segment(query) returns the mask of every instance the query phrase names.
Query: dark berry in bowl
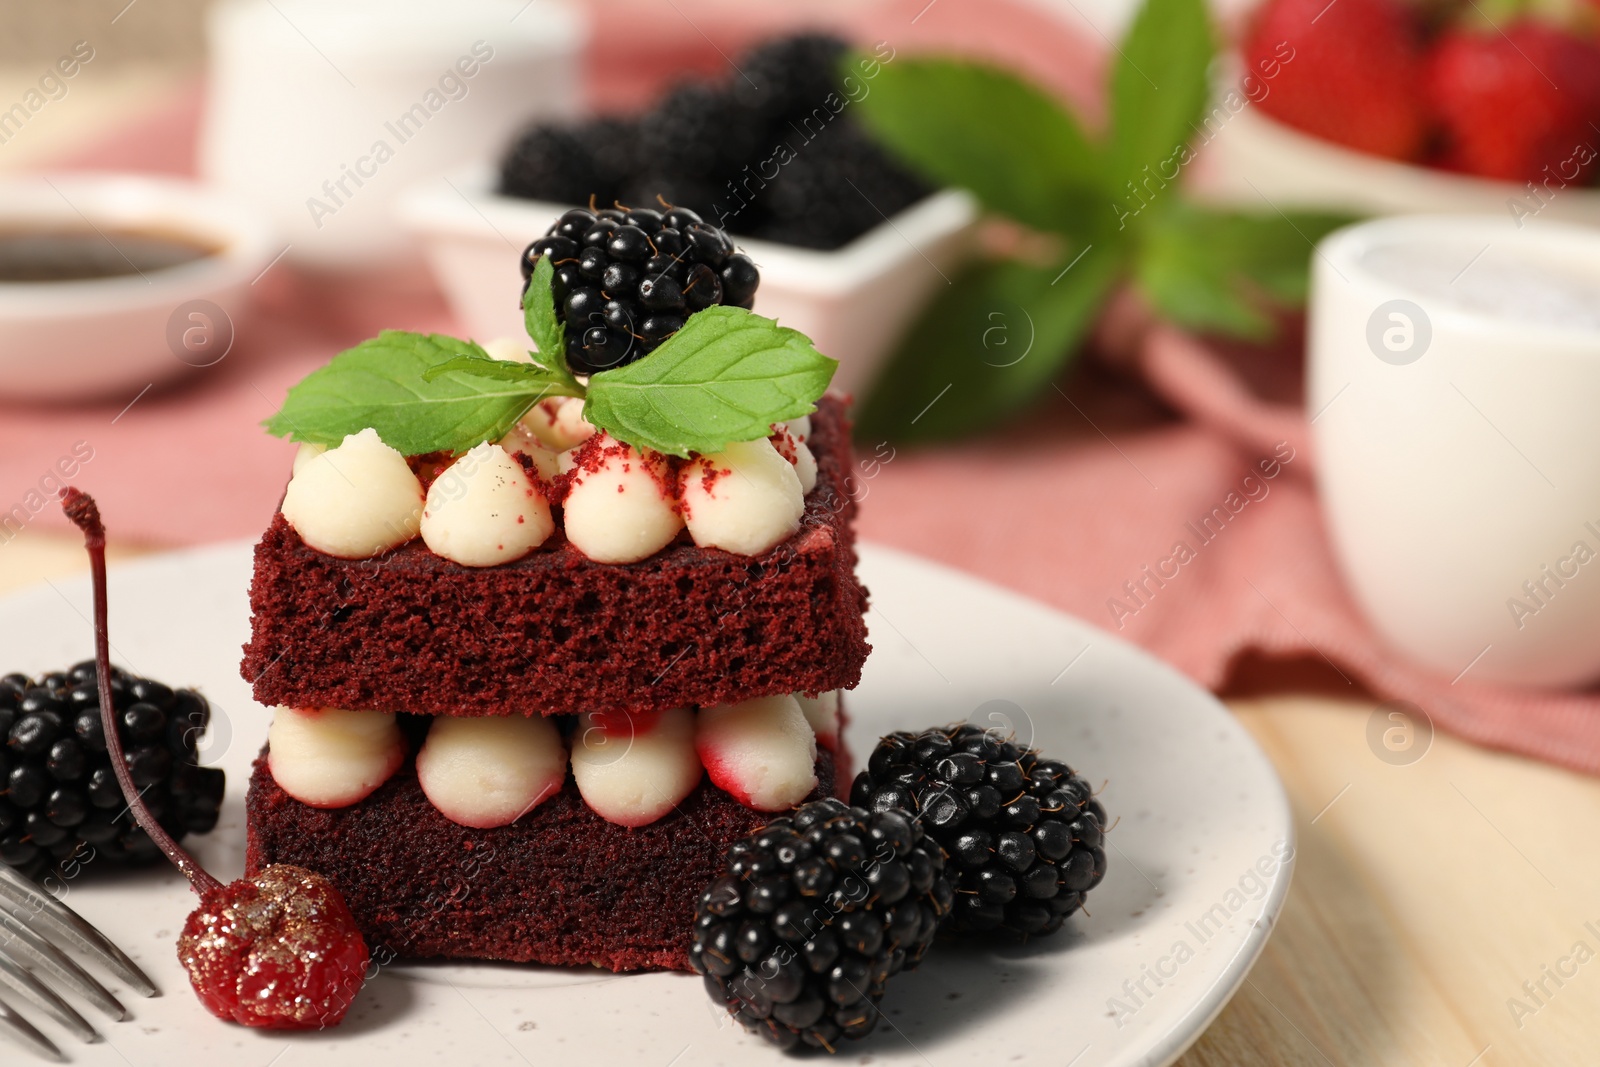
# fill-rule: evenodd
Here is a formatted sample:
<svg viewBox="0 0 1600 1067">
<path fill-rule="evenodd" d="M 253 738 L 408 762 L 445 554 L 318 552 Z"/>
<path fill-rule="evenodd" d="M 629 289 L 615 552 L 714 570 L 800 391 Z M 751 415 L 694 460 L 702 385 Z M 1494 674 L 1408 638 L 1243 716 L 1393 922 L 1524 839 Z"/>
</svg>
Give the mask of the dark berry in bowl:
<svg viewBox="0 0 1600 1067">
<path fill-rule="evenodd" d="M 512 143 L 501 163 L 499 191 L 505 195 L 560 203 L 629 204 L 617 220 L 653 233 L 655 221 L 638 213 L 660 214 L 659 227 L 684 229 L 656 207 L 662 201 L 690 209 L 708 222 L 742 235 L 824 250 L 839 248 L 930 194 L 933 188 L 881 148 L 839 103 L 848 98 L 842 66 L 849 45 L 829 34 L 806 33 L 768 41 L 738 59 L 737 72 L 717 81 L 679 84 L 637 118 L 600 118 L 572 124 L 531 126 Z"/>
</svg>

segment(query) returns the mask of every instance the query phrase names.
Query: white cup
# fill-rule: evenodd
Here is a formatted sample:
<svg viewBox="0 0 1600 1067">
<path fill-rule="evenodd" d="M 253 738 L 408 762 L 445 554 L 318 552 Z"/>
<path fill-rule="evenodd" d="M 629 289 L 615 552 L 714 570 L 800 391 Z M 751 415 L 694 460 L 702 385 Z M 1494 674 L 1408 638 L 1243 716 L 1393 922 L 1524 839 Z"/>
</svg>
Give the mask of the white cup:
<svg viewBox="0 0 1600 1067">
<path fill-rule="evenodd" d="M 271 214 L 297 262 L 325 268 L 368 267 L 394 261 L 413 246 L 391 210 L 394 195 L 425 178 L 436 178 L 469 162 L 499 156 L 517 127 L 534 118 L 558 118 L 574 113 L 580 98 L 580 54 L 587 32 L 579 14 L 550 0 L 220 0 L 209 16 L 211 62 L 199 168 L 206 179 L 255 200 Z"/>
<path fill-rule="evenodd" d="M 1319 244 L 1314 261 L 1309 325 L 1308 413 L 1312 420 L 1320 489 L 1333 547 L 1350 588 L 1373 626 L 1394 646 L 1447 677 L 1550 686 L 1575 686 L 1600 678 L 1600 449 L 1593 436 L 1600 419 L 1600 231 L 1539 220 L 1520 228 L 1504 217 L 1407 216 L 1365 222 L 1336 232 Z"/>
</svg>

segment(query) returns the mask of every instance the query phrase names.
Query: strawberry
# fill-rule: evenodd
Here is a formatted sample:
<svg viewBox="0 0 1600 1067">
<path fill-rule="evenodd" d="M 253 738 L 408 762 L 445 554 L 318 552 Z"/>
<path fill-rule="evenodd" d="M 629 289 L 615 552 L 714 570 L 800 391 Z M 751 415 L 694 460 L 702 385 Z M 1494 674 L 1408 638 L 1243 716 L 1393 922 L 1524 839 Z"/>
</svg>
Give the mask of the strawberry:
<svg viewBox="0 0 1600 1067">
<path fill-rule="evenodd" d="M 1270 0 L 1257 14 L 1243 43 L 1243 56 L 1253 80 L 1264 87 L 1251 95 L 1267 113 L 1305 132 L 1374 155 L 1403 160 L 1416 158 L 1422 146 L 1427 121 L 1421 91 L 1423 63 L 1418 30 L 1405 7 L 1395 0 Z"/>
<path fill-rule="evenodd" d="M 1592 123 L 1600 123 L 1600 45 L 1557 26 L 1522 17 L 1502 30 L 1494 27 L 1466 27 L 1447 30 L 1434 45 L 1427 68 L 1427 91 L 1444 136 L 1441 163 L 1450 168 L 1485 177 L 1523 182 L 1543 179 L 1547 169 L 1564 183 L 1580 180 L 1594 165 L 1600 145 L 1600 133 Z"/>
</svg>

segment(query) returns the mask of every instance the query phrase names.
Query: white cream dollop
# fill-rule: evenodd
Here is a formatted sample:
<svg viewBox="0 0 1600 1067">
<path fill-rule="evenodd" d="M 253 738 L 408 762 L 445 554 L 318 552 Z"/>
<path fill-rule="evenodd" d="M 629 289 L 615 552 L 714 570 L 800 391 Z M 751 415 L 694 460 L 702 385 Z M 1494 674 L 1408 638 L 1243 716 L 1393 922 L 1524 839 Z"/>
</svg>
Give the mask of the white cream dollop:
<svg viewBox="0 0 1600 1067">
<path fill-rule="evenodd" d="M 399 768 L 404 758 L 404 745 L 394 714 L 329 708 L 301 709 L 278 706 L 269 730 L 268 769 L 277 783 L 289 796 L 316 808 L 338 808 L 355 804 L 376 790 Z"/>
<path fill-rule="evenodd" d="M 501 448 L 513 456 L 520 453 L 528 456 L 540 478 L 548 483 L 560 473 L 557 455 L 536 435 L 519 422 L 498 442 Z"/>
<path fill-rule="evenodd" d="M 583 416 L 585 401 L 579 398 L 569 397 L 557 401 L 554 420 L 554 432 L 557 438 L 557 451 L 563 451 L 582 443 L 594 435 L 597 429 Z"/>
<path fill-rule="evenodd" d="M 553 452 L 564 452 L 580 444 L 594 434 L 595 429 L 583 416 L 584 401 L 580 398 L 555 397 L 541 401 L 522 416 L 517 425 L 521 430 L 537 439 Z"/>
<path fill-rule="evenodd" d="M 807 444 L 803 441 L 796 439 L 793 443 L 795 454 L 794 467 L 801 484 L 803 494 L 808 495 L 816 485 L 818 468 L 814 455 Z"/>
<path fill-rule="evenodd" d="M 307 459 L 294 473 L 285 492 L 280 511 L 306 544 L 321 552 L 341 558 L 360 559 L 375 556 L 412 540 L 419 533 L 423 501 L 422 486 L 401 453 L 383 443 L 375 430 L 369 428 L 346 437 L 339 446 Z"/>
<path fill-rule="evenodd" d="M 494 359 L 511 362 L 532 363 L 532 357 L 525 344 L 510 337 L 501 336 L 492 339 L 482 345 L 486 353 Z"/>
<path fill-rule="evenodd" d="M 751 808 L 764 811 L 779 811 L 795 806 L 816 788 L 816 737 L 798 701 L 788 694 L 705 708 L 697 715 L 696 750 L 713 783 Z"/>
<path fill-rule="evenodd" d="M 581 714 L 572 737 L 571 763 L 575 782 L 586 804 L 607 821 L 629 827 L 646 825 L 663 817 L 692 792 L 702 779 L 702 768 L 695 747 L 695 716 L 686 708 L 668 709 L 641 728 L 630 716 Z"/>
<path fill-rule="evenodd" d="M 589 558 L 602 563 L 630 563 L 647 558 L 667 546 L 684 524 L 664 484 L 669 475 L 664 457 L 654 453 L 645 453 L 606 437 L 588 447 L 599 449 L 597 469 L 589 470 L 587 463 L 574 474 L 563 504 L 563 523 L 568 540 Z"/>
<path fill-rule="evenodd" d="M 304 442 L 299 445 L 294 458 L 292 468 L 292 474 L 297 474 L 306 463 L 328 451 L 327 446 L 309 442 Z"/>
<path fill-rule="evenodd" d="M 787 420 L 785 425 L 795 440 L 802 443 L 808 440 L 812 431 L 811 415 L 807 414 Z"/>
<path fill-rule="evenodd" d="M 461 825 L 481 829 L 508 825 L 561 789 L 565 779 L 567 753 L 555 724 L 543 717 L 498 716 L 494 717 L 439 717 L 434 720 L 416 760 L 418 780 L 429 801 L 446 817 Z"/>
<path fill-rule="evenodd" d="M 804 490 L 794 465 L 782 456 L 768 438 L 755 441 L 729 444 L 722 453 L 696 458 L 684 471 L 681 490 L 687 527 L 697 546 L 716 547 L 744 556 L 756 556 L 792 536 L 798 530 L 804 509 Z"/>
<path fill-rule="evenodd" d="M 840 693 L 837 689 L 823 692 L 816 697 L 809 697 L 799 693 L 794 694 L 807 720 L 811 725 L 819 743 L 831 750 L 837 750 L 840 722 Z"/>
<path fill-rule="evenodd" d="M 438 475 L 428 491 L 419 531 L 431 551 L 463 565 L 477 567 L 493 566 L 519 559 L 544 542 L 555 529 L 548 500 L 520 464 L 499 445 L 485 442 L 473 448 Z"/>
</svg>

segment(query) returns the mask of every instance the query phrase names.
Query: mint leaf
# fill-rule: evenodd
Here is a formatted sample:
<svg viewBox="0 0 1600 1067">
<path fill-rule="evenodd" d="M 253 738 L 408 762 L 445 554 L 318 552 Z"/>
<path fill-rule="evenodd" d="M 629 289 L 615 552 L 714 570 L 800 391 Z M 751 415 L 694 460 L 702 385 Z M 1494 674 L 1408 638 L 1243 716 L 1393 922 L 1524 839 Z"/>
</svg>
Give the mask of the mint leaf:
<svg viewBox="0 0 1600 1067">
<path fill-rule="evenodd" d="M 476 343 L 440 335 L 387 331 L 340 354 L 290 389 L 281 410 L 264 423 L 271 433 L 297 441 L 337 446 L 345 436 L 371 426 L 388 445 L 410 456 L 441 450 L 462 451 L 486 440 L 498 440 L 541 397 L 560 393 L 561 384 L 542 374 L 543 381 L 528 376 L 515 381 L 494 381 L 456 369 L 428 377 L 433 368 L 457 360 L 496 362 Z M 513 368 L 529 365 L 505 363 Z"/>
<path fill-rule="evenodd" d="M 904 58 L 883 64 L 869 94 L 855 105 L 856 113 L 881 142 L 936 183 L 967 188 L 991 211 L 1042 230 L 1081 235 L 1087 223 L 1105 219 L 1107 196 L 1097 155 L 1076 120 L 1053 97 L 1005 70 L 966 61 Z"/>
<path fill-rule="evenodd" d="M 541 256 L 536 265 L 528 286 L 523 295 L 523 304 L 525 327 L 538 352 L 538 362 L 570 378 L 565 355 L 565 331 L 556 311 L 553 289 L 553 266 L 548 256 Z"/>
<path fill-rule="evenodd" d="M 691 316 L 685 326 L 649 355 L 637 362 L 590 376 L 585 416 L 591 423 L 627 443 L 679 456 L 720 452 L 728 443 L 768 437 L 772 424 L 810 412 L 830 382 L 838 363 L 818 353 L 805 335 L 739 308 L 713 306 Z"/>
<path fill-rule="evenodd" d="M 498 359 L 490 356 L 460 355 L 429 368 L 423 374 L 424 381 L 431 382 L 445 374 L 458 371 L 478 377 L 503 382 L 525 382 L 537 379 L 541 384 L 549 380 L 550 372 L 537 364 Z"/>
<path fill-rule="evenodd" d="M 1078 260 L 1043 268 L 1013 261 L 985 261 L 971 266 L 956 280 L 948 295 L 939 297 L 898 349 L 857 415 L 861 438 L 906 443 L 964 435 L 986 428 L 1035 399 L 1068 363 L 1124 267 L 1125 249 L 1113 243 L 1089 247 Z"/>
<path fill-rule="evenodd" d="M 1135 269 L 1136 281 L 1144 295 L 1166 317 L 1187 328 L 1260 340 L 1271 336 L 1275 324 L 1271 314 L 1275 307 L 1303 302 L 1309 283 L 1309 265 L 1314 243 L 1329 232 L 1353 220 L 1348 216 L 1329 213 L 1252 214 L 1214 211 L 1183 204 L 1156 215 L 1145 231 Z"/>
<path fill-rule="evenodd" d="M 1181 148 L 1191 140 L 1210 93 L 1207 72 L 1216 50 L 1203 0 L 1145 0 L 1120 48 L 1111 79 L 1111 125 L 1105 165 L 1109 185 L 1119 202 L 1130 195 L 1126 183 L 1130 181 L 1147 196 L 1159 194 L 1164 185 L 1172 182 L 1182 161 Z"/>
<path fill-rule="evenodd" d="M 547 395 L 583 397 L 586 390 L 565 367 L 549 368 L 538 363 L 505 360 L 486 355 L 469 355 L 456 356 L 443 363 L 432 366 L 423 375 L 424 382 L 431 382 L 445 374 L 457 372 L 499 382 L 526 383 L 535 388 L 542 387 L 547 390 Z"/>
</svg>

